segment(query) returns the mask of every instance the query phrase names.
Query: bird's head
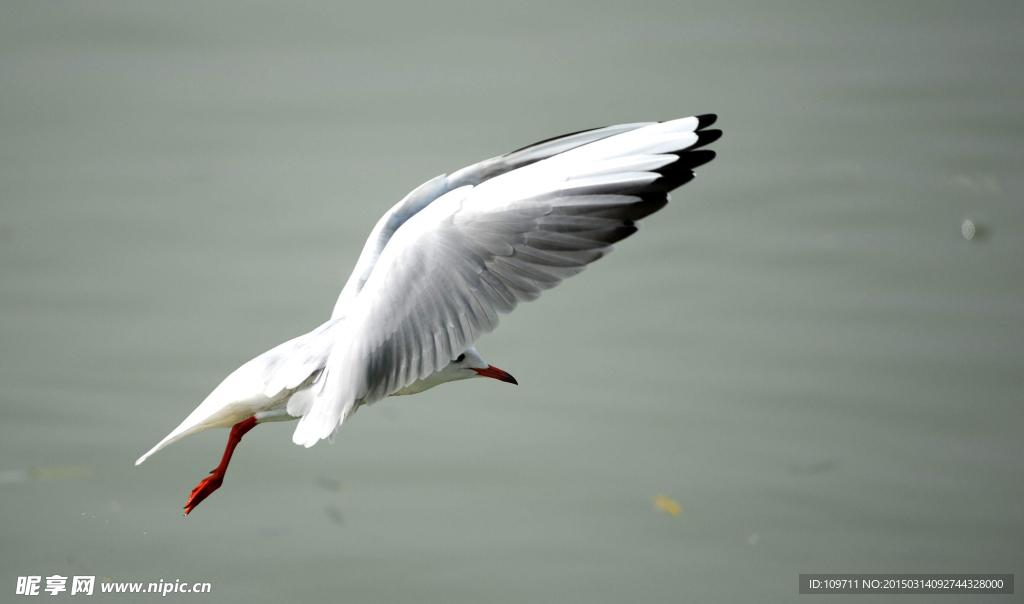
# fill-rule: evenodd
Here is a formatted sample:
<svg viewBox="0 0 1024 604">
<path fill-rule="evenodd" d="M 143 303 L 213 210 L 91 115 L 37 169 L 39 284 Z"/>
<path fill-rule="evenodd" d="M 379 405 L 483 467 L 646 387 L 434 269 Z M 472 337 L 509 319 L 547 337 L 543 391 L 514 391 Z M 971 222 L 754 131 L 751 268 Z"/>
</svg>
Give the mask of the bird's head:
<svg viewBox="0 0 1024 604">
<path fill-rule="evenodd" d="M 474 348 L 469 348 L 452 361 L 443 371 L 452 373 L 452 379 L 467 379 L 481 377 L 486 377 L 517 385 L 519 384 L 514 377 L 508 373 L 487 363 Z"/>
</svg>

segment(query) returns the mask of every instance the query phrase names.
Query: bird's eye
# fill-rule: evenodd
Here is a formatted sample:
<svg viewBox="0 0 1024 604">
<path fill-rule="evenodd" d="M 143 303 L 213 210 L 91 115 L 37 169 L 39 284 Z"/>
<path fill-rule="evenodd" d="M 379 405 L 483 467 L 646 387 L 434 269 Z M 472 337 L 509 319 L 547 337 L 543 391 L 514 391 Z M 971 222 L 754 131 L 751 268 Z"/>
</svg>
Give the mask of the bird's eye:
<svg viewBox="0 0 1024 604">
<path fill-rule="evenodd" d="M 462 354 L 461 354 L 457 357 L 456 362 L 460 362 L 464 361 L 466 355 L 464 353 Z"/>
</svg>

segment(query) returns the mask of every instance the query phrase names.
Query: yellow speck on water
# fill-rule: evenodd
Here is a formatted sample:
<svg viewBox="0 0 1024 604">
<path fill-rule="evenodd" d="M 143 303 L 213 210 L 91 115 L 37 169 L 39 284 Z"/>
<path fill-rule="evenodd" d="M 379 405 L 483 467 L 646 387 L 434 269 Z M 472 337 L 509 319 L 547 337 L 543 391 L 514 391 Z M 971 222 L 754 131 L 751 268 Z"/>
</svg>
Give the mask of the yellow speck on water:
<svg viewBox="0 0 1024 604">
<path fill-rule="evenodd" d="M 658 509 L 667 512 L 673 516 L 679 516 L 682 510 L 680 504 L 673 500 L 663 495 L 656 495 L 653 500 L 654 506 Z"/>
</svg>

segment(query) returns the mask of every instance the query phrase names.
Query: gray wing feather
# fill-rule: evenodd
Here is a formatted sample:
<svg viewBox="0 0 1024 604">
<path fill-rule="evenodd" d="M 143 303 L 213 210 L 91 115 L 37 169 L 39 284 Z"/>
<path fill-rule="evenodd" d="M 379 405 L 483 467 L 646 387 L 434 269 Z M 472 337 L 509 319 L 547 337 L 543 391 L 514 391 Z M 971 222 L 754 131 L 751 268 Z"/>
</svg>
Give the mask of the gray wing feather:
<svg viewBox="0 0 1024 604">
<path fill-rule="evenodd" d="M 358 260 L 335 305 L 331 318 L 335 319 L 345 315 L 345 310 L 358 294 L 371 274 L 381 254 L 396 231 L 409 219 L 428 205 L 448 192 L 467 185 L 478 185 L 488 180 L 580 146 L 645 126 L 650 123 L 638 123 L 612 126 L 565 135 L 537 143 L 511 153 L 486 160 L 460 170 L 450 175 L 440 175 L 420 185 L 387 212 L 378 222 L 366 242 Z"/>
</svg>

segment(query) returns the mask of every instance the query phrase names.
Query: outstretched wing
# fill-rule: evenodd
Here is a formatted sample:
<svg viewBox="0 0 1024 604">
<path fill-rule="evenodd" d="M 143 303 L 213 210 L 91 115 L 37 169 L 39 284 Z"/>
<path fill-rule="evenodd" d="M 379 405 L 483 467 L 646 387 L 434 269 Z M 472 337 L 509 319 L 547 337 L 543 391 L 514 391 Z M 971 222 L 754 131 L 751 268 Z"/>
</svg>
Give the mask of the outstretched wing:
<svg viewBox="0 0 1024 604">
<path fill-rule="evenodd" d="M 465 168 L 449 176 L 443 174 L 424 183 L 415 189 L 383 215 L 372 231 L 348 280 L 343 288 L 332 313 L 331 319 L 340 318 L 365 284 L 373 270 L 381 254 L 396 231 L 408 220 L 428 205 L 448 192 L 466 185 L 478 185 L 487 180 L 588 143 L 648 125 L 650 123 L 639 123 L 612 126 L 578 132 L 542 141 L 507 154 L 486 160 Z"/>
<path fill-rule="evenodd" d="M 706 130 L 715 116 L 700 116 L 627 129 L 481 180 L 454 188 L 421 208 L 394 231 L 347 310 L 343 334 L 336 340 L 310 404 L 294 433 L 293 441 L 308 447 L 332 433 L 360 402 L 372 403 L 444 367 L 457 355 L 498 325 L 498 314 L 511 312 L 519 302 L 532 300 L 612 250 L 612 244 L 636 232 L 640 219 L 666 206 L 669 192 L 693 178 L 693 169 L 715 158 L 714 152 L 701 148 L 720 137 L 719 130 Z"/>
</svg>

